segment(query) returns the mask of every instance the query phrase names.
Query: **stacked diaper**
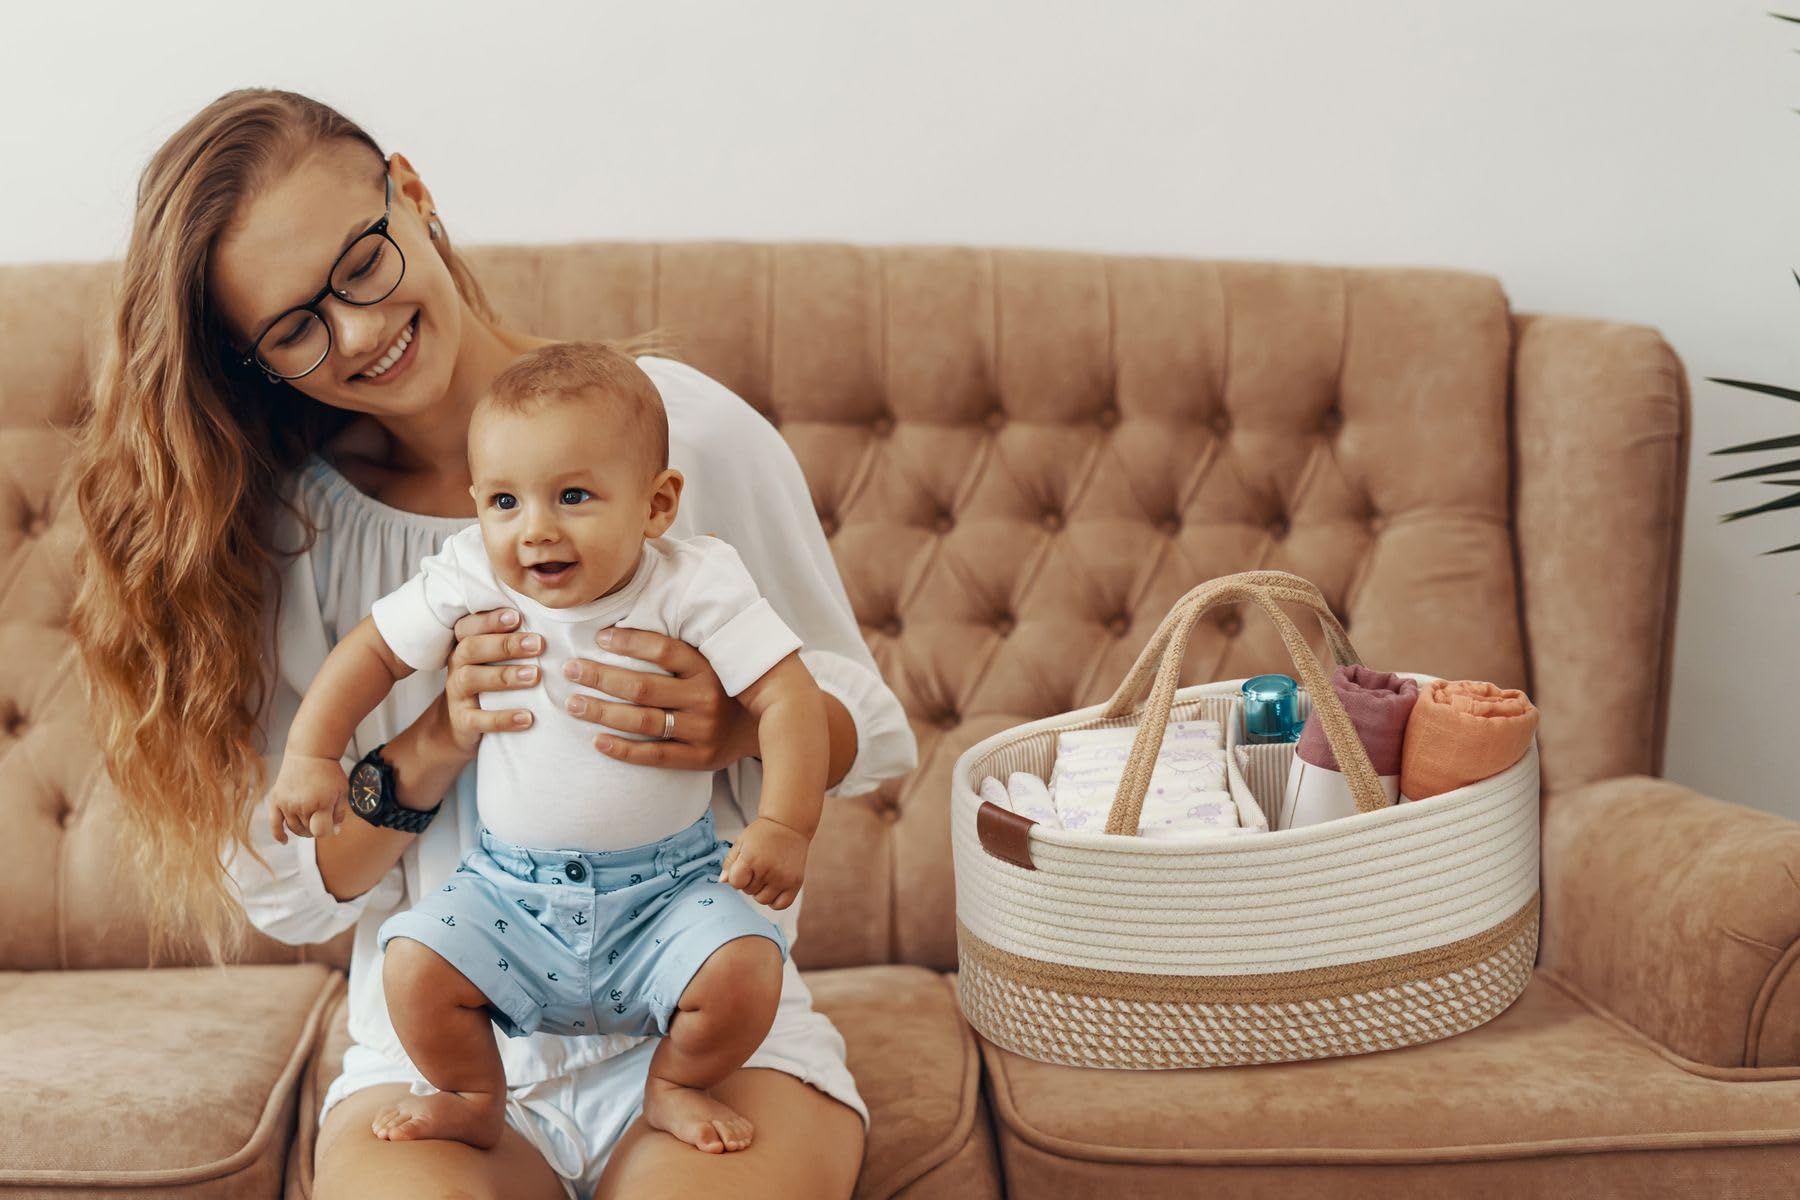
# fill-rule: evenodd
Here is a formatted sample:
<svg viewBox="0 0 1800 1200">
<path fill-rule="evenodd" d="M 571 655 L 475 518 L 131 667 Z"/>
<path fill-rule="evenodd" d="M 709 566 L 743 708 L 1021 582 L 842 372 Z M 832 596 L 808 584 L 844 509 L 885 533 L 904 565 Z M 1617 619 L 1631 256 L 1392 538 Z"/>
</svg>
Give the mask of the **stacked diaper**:
<svg viewBox="0 0 1800 1200">
<path fill-rule="evenodd" d="M 1237 808 L 1228 790 L 1221 723 L 1215 720 L 1188 720 L 1168 723 L 1142 808 L 1138 832 L 1144 837 L 1175 837 L 1212 834 L 1240 827 Z M 1137 731 L 1133 726 L 1061 732 L 1048 790 L 1062 828 L 1103 833 Z"/>
</svg>

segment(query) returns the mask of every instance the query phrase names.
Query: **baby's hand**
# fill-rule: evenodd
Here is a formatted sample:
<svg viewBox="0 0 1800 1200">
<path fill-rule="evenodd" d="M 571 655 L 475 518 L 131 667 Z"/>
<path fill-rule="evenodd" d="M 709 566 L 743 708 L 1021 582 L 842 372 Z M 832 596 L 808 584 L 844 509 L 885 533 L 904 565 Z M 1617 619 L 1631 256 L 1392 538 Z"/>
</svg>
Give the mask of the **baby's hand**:
<svg viewBox="0 0 1800 1200">
<path fill-rule="evenodd" d="M 772 819 L 760 817 L 750 823 L 721 864 L 721 879 L 728 885 L 738 889 L 754 900 L 777 910 L 785 909 L 792 903 L 802 883 L 810 838 Z"/>
<path fill-rule="evenodd" d="M 277 841 L 285 845 L 289 831 L 303 837 L 320 837 L 337 832 L 348 813 L 347 796 L 348 780 L 338 759 L 290 754 L 284 757 L 272 794 L 272 831 Z"/>
</svg>

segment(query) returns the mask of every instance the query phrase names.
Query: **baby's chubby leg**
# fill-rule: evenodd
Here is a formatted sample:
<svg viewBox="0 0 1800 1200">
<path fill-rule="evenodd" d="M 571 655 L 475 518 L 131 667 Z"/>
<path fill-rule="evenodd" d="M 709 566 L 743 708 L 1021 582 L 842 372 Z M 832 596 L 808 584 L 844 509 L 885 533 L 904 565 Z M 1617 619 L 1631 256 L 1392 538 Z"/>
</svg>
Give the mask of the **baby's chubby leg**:
<svg viewBox="0 0 1800 1200">
<path fill-rule="evenodd" d="M 391 1020 L 409 1059 L 439 1092 L 428 1096 L 411 1096 L 377 1114 L 372 1127 L 376 1137 L 393 1141 L 431 1139 L 456 1140 L 484 1149 L 496 1145 L 503 1131 L 506 1096 L 504 1071 L 487 1008 L 488 998 L 456 968 L 423 943 L 401 936 L 388 941 L 383 962 L 383 982 Z"/>
<path fill-rule="evenodd" d="M 752 935 L 732 939 L 713 952 L 683 991 L 668 1033 L 651 1057 L 643 1112 L 647 1123 L 711 1154 L 748 1148 L 755 1132 L 751 1121 L 704 1091 L 736 1071 L 763 1041 L 773 1023 L 781 992 L 783 959 L 780 947 L 768 938 Z"/>
</svg>

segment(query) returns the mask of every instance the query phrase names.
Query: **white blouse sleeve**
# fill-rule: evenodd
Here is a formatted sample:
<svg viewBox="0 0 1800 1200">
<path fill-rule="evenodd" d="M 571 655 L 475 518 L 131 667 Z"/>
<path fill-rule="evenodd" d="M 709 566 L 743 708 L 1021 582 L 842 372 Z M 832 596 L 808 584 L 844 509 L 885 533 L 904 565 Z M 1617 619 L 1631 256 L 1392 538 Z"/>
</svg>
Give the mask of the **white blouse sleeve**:
<svg viewBox="0 0 1800 1200">
<path fill-rule="evenodd" d="M 690 366 L 663 359 L 639 360 L 663 396 L 670 423 L 672 464 L 687 476 L 678 523 L 684 535 L 707 534 L 731 544 L 769 602 L 804 644 L 800 655 L 823 691 L 843 703 L 857 732 L 857 755 L 843 779 L 825 794 L 830 797 L 859 795 L 917 766 L 917 745 L 901 703 L 884 681 L 862 637 L 800 468 L 788 444 L 764 417 L 729 389 Z"/>
<path fill-rule="evenodd" d="M 264 867 L 234 841 L 225 848 L 222 862 L 252 925 L 278 942 L 299 945 L 321 943 L 353 925 L 372 904 L 380 911 L 397 906 L 405 890 L 398 862 L 373 888 L 348 901 L 339 901 L 326 890 L 316 862 L 314 839 L 291 836 L 285 844 L 275 841 L 271 828 L 268 790 L 255 803 L 249 819 L 248 842 L 268 865 Z M 272 785 L 283 756 L 287 734 L 304 689 L 328 652 L 327 637 L 317 604 L 310 551 L 293 559 L 281 575 L 280 621 L 270 633 L 276 668 L 272 691 L 260 722 L 267 783 Z M 297 526 L 290 526 L 281 536 L 299 538 Z M 354 756 L 345 757 L 346 771 L 354 764 Z"/>
</svg>

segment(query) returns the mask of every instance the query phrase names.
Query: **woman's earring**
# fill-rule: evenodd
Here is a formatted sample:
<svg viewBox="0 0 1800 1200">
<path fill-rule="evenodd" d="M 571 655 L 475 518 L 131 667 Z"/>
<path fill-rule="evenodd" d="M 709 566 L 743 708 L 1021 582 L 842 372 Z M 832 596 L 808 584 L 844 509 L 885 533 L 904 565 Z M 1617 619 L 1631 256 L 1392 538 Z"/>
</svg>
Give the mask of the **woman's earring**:
<svg viewBox="0 0 1800 1200">
<path fill-rule="evenodd" d="M 428 223 L 428 232 L 431 240 L 440 240 L 445 236 L 441 223 L 436 219 L 438 215 L 437 210 L 433 209 L 430 213 L 430 219 Z"/>
</svg>

